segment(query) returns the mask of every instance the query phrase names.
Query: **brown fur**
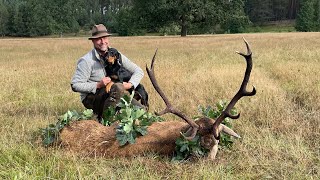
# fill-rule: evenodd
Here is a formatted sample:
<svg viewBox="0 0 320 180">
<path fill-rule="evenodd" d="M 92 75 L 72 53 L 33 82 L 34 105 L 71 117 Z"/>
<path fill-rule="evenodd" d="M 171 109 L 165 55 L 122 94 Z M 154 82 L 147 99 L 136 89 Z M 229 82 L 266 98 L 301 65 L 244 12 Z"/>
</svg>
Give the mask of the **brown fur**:
<svg viewBox="0 0 320 180">
<path fill-rule="evenodd" d="M 120 146 L 116 139 L 115 132 L 116 124 L 109 127 L 101 124 L 93 120 L 86 120 L 82 121 L 76 121 L 63 129 L 60 134 L 61 145 L 70 151 L 81 155 L 88 156 L 118 157 L 141 155 L 150 152 L 167 155 L 173 154 L 175 147 L 175 141 L 180 136 L 180 132 L 186 131 L 189 125 L 184 122 L 177 121 L 157 122 L 148 127 L 148 134 L 137 138 L 136 143 L 123 146 Z"/>
</svg>

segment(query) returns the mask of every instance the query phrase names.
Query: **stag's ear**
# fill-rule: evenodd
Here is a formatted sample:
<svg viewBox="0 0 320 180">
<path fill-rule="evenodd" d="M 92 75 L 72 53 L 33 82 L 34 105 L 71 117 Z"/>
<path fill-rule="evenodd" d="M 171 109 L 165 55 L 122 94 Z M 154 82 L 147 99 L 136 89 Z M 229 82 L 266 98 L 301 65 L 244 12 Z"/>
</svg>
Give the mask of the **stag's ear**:
<svg viewBox="0 0 320 180">
<path fill-rule="evenodd" d="M 239 135 L 236 133 L 230 128 L 223 124 L 220 124 L 219 128 L 219 132 L 223 132 L 229 135 L 237 138 L 241 138 L 240 135 Z"/>
</svg>

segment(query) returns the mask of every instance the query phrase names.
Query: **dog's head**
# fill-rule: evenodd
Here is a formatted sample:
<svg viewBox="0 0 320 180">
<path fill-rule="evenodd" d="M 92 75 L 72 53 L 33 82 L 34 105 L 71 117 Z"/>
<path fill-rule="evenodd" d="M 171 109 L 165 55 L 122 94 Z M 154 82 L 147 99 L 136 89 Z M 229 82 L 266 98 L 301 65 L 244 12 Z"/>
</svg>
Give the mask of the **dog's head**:
<svg viewBox="0 0 320 180">
<path fill-rule="evenodd" d="M 108 64 L 109 64 L 113 65 L 117 60 L 118 58 L 119 60 L 120 53 L 114 48 L 109 48 L 108 51 L 108 53 L 106 57 Z"/>
</svg>

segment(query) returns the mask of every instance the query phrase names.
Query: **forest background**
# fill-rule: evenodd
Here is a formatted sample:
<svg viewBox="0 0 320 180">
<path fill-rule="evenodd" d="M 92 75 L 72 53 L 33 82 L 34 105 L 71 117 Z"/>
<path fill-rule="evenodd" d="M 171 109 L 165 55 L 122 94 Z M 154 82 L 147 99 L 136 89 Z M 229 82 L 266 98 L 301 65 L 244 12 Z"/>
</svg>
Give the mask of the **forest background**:
<svg viewBox="0 0 320 180">
<path fill-rule="evenodd" d="M 307 32 L 320 30 L 320 0 L 92 0 L 88 1 L 84 0 L 0 0 L 0 36 L 28 37 L 51 36 L 76 36 L 87 35 L 91 29 L 92 25 L 102 23 L 106 25 L 111 33 L 121 36 L 150 35 L 177 35 L 186 36 L 189 34 L 210 34 L 233 33 L 241 33 L 271 31 L 268 26 L 277 26 L 277 31 L 284 31 L 288 32 L 297 31 L 302 31 Z"/>
</svg>

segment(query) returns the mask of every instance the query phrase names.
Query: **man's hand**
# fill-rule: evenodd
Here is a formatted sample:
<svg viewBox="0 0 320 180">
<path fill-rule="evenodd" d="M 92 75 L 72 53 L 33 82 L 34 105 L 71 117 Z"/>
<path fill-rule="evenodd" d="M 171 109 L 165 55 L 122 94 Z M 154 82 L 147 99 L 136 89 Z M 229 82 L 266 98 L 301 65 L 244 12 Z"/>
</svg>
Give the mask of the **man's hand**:
<svg viewBox="0 0 320 180">
<path fill-rule="evenodd" d="M 133 85 L 129 82 L 123 82 L 123 85 L 126 90 L 127 90 L 133 87 Z"/>
<path fill-rule="evenodd" d="M 104 79 L 103 77 L 101 81 L 97 83 L 97 88 L 102 88 L 106 86 L 107 84 L 111 82 L 111 78 L 109 77 L 104 77 Z"/>
</svg>

